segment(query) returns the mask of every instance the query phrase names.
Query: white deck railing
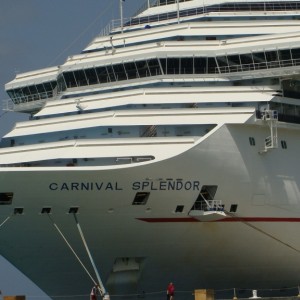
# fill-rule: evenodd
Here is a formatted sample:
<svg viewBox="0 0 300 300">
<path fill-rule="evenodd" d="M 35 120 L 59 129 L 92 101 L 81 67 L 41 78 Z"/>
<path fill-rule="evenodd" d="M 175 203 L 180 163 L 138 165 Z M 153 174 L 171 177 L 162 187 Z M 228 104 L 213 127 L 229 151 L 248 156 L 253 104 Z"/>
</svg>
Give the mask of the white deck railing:
<svg viewBox="0 0 300 300">
<path fill-rule="evenodd" d="M 185 9 L 180 11 L 180 18 L 207 14 L 212 12 L 219 13 L 225 12 L 228 13 L 233 12 L 231 13 L 244 12 L 260 12 L 264 13 L 266 12 L 293 11 L 297 11 L 297 14 L 299 14 L 300 6 L 300 2 L 296 1 L 292 1 L 286 2 L 277 1 L 275 2 L 252 2 L 234 3 L 212 4 L 206 5 L 203 1 L 203 6 L 195 8 Z M 169 12 L 153 15 L 142 17 L 137 17 L 137 16 L 129 18 L 123 18 L 123 25 L 125 31 L 129 26 L 139 25 L 143 25 L 160 22 L 173 19 L 178 19 L 177 10 Z M 100 32 L 99 36 L 106 36 L 115 31 L 119 31 L 121 27 L 121 19 L 114 19 Z M 137 15 L 146 9 L 147 9 L 148 5 L 148 1 L 137 11 Z M 150 5 L 151 7 L 155 6 L 156 1 L 151 1 Z"/>
</svg>

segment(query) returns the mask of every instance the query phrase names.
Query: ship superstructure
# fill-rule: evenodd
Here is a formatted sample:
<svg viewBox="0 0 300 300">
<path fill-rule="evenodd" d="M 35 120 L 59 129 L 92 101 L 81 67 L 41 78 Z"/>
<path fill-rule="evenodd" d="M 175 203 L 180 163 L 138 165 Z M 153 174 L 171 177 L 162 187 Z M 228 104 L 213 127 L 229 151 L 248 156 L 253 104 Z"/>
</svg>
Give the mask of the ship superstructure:
<svg viewBox="0 0 300 300">
<path fill-rule="evenodd" d="M 63 65 L 20 74 L 5 87 L 10 99 L 5 109 L 30 114 L 29 121 L 17 123 L 11 131 L 2 138 L 0 152 L 0 215 L 3 220 L 12 214 L 12 218 L 0 228 L 0 254 L 9 260 L 50 295 L 84 294 L 91 281 L 55 229 L 57 224 L 81 258 L 88 262 L 73 216 L 78 216 L 95 261 L 101 270 L 102 278 L 110 294 L 128 294 L 162 290 L 168 281 L 178 282 L 181 289 L 250 287 L 275 288 L 295 286 L 299 283 L 300 243 L 298 238 L 300 217 L 298 154 L 300 149 L 300 87 L 300 1 L 245 1 L 159 0 L 149 2 L 131 19 L 114 21 L 79 54 L 68 57 Z"/>
</svg>

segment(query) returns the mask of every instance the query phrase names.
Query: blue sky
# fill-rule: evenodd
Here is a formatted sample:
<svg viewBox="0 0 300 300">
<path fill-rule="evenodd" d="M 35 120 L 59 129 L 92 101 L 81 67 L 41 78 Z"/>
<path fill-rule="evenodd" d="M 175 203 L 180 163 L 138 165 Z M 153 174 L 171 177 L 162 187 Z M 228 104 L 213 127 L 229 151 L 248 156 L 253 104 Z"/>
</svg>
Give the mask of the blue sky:
<svg viewBox="0 0 300 300">
<path fill-rule="evenodd" d="M 4 89 L 4 84 L 14 79 L 16 74 L 50 66 L 62 64 L 66 59 L 70 55 L 79 53 L 101 30 L 112 19 L 119 19 L 119 0 L 0 0 L 0 96 L 1 102 L 9 98 Z M 36 299 L 37 295 L 41 299 L 46 299 L 41 292 L 11 267 L 4 259 L 0 257 L 0 289 L 4 295 L 26 294 L 28 299 Z M 29 116 L 8 112 L 0 111 L 0 138 L 13 127 L 15 122 L 19 120 L 26 120 Z M 125 0 L 124 5 L 124 16 L 132 16 L 147 0 Z M 5 226 L 1 230 L 5 230 Z"/>
</svg>

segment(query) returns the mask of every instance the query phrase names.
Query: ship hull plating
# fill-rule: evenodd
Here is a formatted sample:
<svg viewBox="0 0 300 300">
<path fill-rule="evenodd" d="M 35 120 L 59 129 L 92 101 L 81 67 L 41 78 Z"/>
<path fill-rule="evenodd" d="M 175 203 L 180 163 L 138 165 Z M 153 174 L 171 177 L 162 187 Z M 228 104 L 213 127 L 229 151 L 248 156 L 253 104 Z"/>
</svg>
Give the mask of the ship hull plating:
<svg viewBox="0 0 300 300">
<path fill-rule="evenodd" d="M 224 126 L 186 152 L 162 161 L 112 169 L 69 167 L 51 170 L 40 168 L 2 168 L 0 174 L 0 192 L 14 192 L 13 204 L 1 206 L 1 219 L 8 217 L 16 207 L 24 208 L 23 215 L 14 215 L 0 228 L 1 252 L 4 256 L 36 283 L 49 295 L 85 295 L 93 284 L 52 223 L 58 226 L 83 262 L 93 274 L 92 269 L 78 232 L 73 214 L 68 211 L 73 207 L 79 207 L 77 216 L 94 259 L 109 294 L 149 293 L 163 290 L 170 280 L 176 283 L 178 290 L 186 291 L 198 288 L 276 288 L 297 286 L 300 280 L 299 272 L 300 230 L 299 174 L 296 163 L 300 147 L 299 130 L 279 129 L 278 136 L 287 142 L 287 149 L 279 148 L 260 154 L 269 128 L 255 125 L 232 125 Z M 189 213 L 204 185 L 217 187 L 215 199 L 221 200 L 228 213 L 236 205 L 236 209 L 229 217 L 211 222 L 204 222 L 190 216 Z M 150 193 L 145 204 L 133 205 L 136 193 Z M 44 207 L 51 208 L 50 215 L 41 213 Z M 249 144 L 249 137 L 255 137 L 255 146 Z"/>
</svg>

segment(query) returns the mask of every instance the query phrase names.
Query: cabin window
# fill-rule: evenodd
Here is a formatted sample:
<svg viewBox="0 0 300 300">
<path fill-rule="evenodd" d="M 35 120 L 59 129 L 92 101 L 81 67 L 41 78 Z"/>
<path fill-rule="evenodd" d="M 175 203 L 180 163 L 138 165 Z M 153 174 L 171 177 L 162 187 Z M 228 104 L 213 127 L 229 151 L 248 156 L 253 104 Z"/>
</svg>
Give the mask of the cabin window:
<svg viewBox="0 0 300 300">
<path fill-rule="evenodd" d="M 17 207 L 15 208 L 14 209 L 14 213 L 15 215 L 22 214 L 23 214 L 24 210 L 24 208 L 22 207 Z"/>
<path fill-rule="evenodd" d="M 184 208 L 184 205 L 177 205 L 176 210 L 175 208 L 175 213 L 182 213 Z"/>
<path fill-rule="evenodd" d="M 287 149 L 287 145 L 286 141 L 282 140 L 281 143 L 282 150 L 283 149 Z"/>
<path fill-rule="evenodd" d="M 52 209 L 51 207 L 43 207 L 41 211 L 41 214 L 50 214 Z"/>
<path fill-rule="evenodd" d="M 236 212 L 237 210 L 238 205 L 236 204 L 232 204 L 230 207 L 230 212 Z"/>
<path fill-rule="evenodd" d="M 145 205 L 147 202 L 150 195 L 150 193 L 148 192 L 138 192 L 138 194 L 137 192 L 133 201 L 132 205 Z"/>
<path fill-rule="evenodd" d="M 0 205 L 8 205 L 12 204 L 13 197 L 13 193 L 11 192 L 8 192 L 4 193 L 0 193 Z"/>
<path fill-rule="evenodd" d="M 255 146 L 255 139 L 253 137 L 249 137 L 249 142 L 251 146 Z"/>
</svg>

